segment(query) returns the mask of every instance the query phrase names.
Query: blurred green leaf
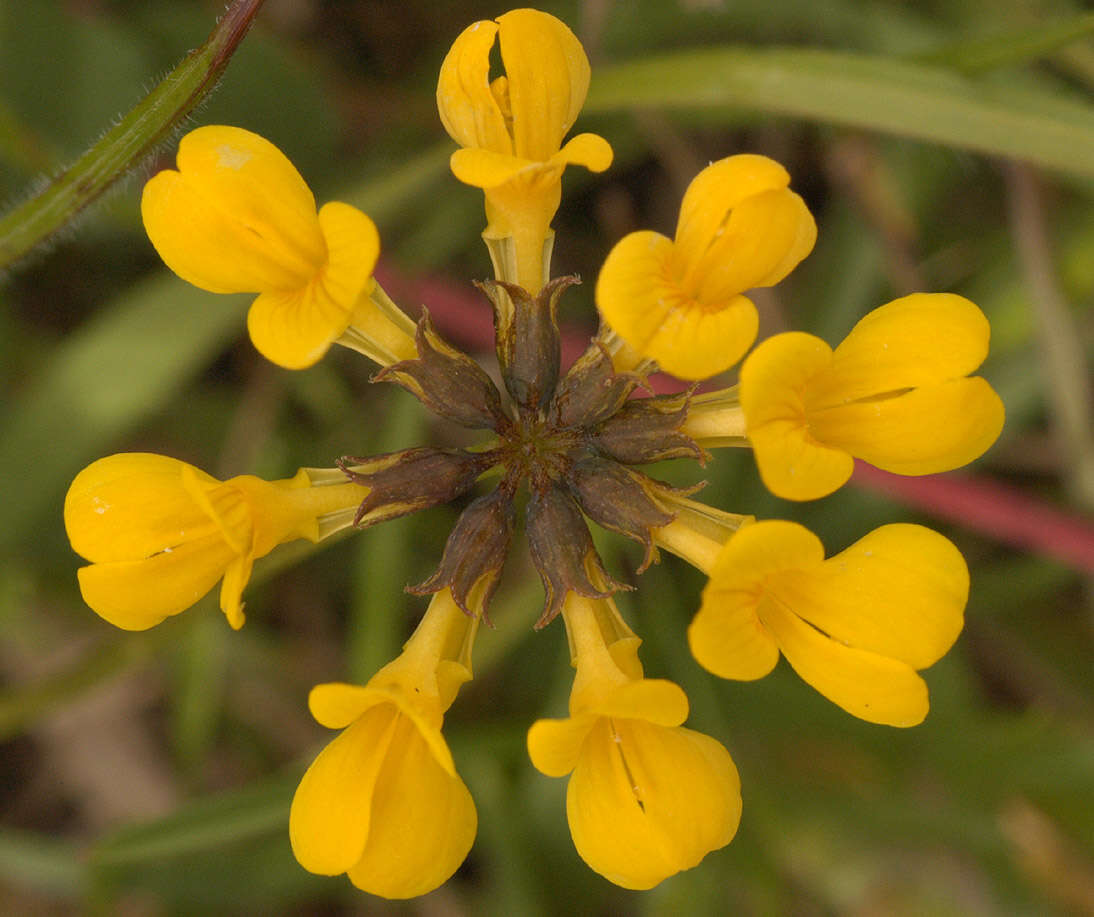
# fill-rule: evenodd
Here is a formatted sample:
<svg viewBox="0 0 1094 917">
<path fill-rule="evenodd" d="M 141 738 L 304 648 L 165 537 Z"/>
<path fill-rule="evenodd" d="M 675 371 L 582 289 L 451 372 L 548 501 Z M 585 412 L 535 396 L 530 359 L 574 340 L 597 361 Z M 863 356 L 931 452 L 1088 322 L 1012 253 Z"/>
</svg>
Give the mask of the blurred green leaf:
<svg viewBox="0 0 1094 917">
<path fill-rule="evenodd" d="M 0 548 L 25 540 L 28 526 L 52 505 L 59 523 L 63 490 L 78 470 L 108 447 L 114 438 L 176 395 L 181 385 L 241 330 L 245 297 L 215 298 L 165 273 L 133 286 L 114 306 L 82 328 L 56 349 L 51 360 L 0 416 L 5 435 L 0 441 L 0 471 L 19 484 L 6 492 L 6 523 L 0 535 Z"/>
<path fill-rule="evenodd" d="M 1029 62 L 1045 56 L 1062 47 L 1094 33 L 1094 13 L 1084 13 L 1070 18 L 1003 31 L 987 37 L 958 41 L 918 57 L 921 62 L 952 67 L 966 73 L 975 73 Z"/>
<path fill-rule="evenodd" d="M 0 830 L 0 874 L 5 884 L 23 886 L 67 897 L 74 895 L 80 886 L 83 878 L 84 868 L 75 845 L 28 832 L 5 828 Z"/>
<path fill-rule="evenodd" d="M 128 867 L 199 852 L 214 850 L 217 846 L 280 831 L 287 831 L 289 805 L 299 779 L 299 773 L 250 785 L 246 788 L 214 797 L 198 799 L 176 812 L 155 821 L 123 827 L 96 844 L 90 852 L 90 861 L 93 869 Z"/>
<path fill-rule="evenodd" d="M 740 108 L 884 132 L 986 153 L 1020 158 L 1049 169 L 1094 176 L 1094 107 L 1062 99 L 1058 94 L 993 82 L 975 81 L 938 68 L 873 56 L 808 49 L 776 49 L 712 48 L 664 55 L 598 69 L 585 108 L 589 113 L 644 108 Z"/>
</svg>

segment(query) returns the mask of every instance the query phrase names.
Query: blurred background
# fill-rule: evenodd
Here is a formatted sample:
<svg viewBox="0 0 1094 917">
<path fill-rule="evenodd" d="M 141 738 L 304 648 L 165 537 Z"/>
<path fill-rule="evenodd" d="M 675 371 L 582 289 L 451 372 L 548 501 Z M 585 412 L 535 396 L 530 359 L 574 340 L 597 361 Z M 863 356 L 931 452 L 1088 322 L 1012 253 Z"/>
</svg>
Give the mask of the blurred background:
<svg viewBox="0 0 1094 917">
<path fill-rule="evenodd" d="M 619 605 L 641 637 L 647 673 L 680 682 L 693 702 L 689 725 L 725 742 L 741 771 L 745 812 L 735 841 L 645 894 L 618 889 L 587 869 L 573 850 L 565 820 L 565 781 L 543 777 L 527 762 L 523 735 L 536 716 L 564 714 L 571 676 L 561 624 L 533 634 L 542 588 L 518 544 L 475 652 L 476 676 L 449 713 L 445 731 L 480 812 L 479 837 L 465 866 L 439 892 L 395 905 L 297 867 L 286 837 L 289 799 L 304 768 L 331 734 L 310 720 L 305 697 L 315 682 L 365 679 L 395 654 L 426 604 L 402 591 L 430 574 L 459 507 L 443 507 L 315 548 L 282 548 L 261 564 L 247 593 L 248 625 L 233 633 L 211 600 L 145 634 L 116 632 L 83 605 L 60 516 L 73 474 L 100 455 L 129 450 L 165 452 L 216 473 L 287 477 L 300 467 L 465 435 L 439 425 L 403 390 L 369 384 L 371 363 L 338 348 L 312 370 L 290 374 L 262 361 L 245 336 L 247 298 L 206 295 L 163 269 L 138 222 L 142 181 L 173 160 L 173 145 L 47 247 L 7 272 L 0 296 L 0 914 L 580 914 L 1094 915 L 1094 446 L 1090 401 L 1094 330 L 1094 26 L 1083 4 L 1057 0 L 809 0 L 592 0 L 541 4 L 575 28 L 593 60 L 593 90 L 578 129 L 600 132 L 616 149 L 616 164 L 603 176 L 567 171 L 554 265 L 587 281 L 566 295 L 562 315 L 574 347 L 595 329 L 591 290 L 599 264 L 619 235 L 640 227 L 671 233 L 683 187 L 708 160 L 757 151 L 785 162 L 820 225 L 817 249 L 789 280 L 762 297 L 763 334 L 795 327 L 837 343 L 863 313 L 910 290 L 956 291 L 978 302 L 993 322 L 992 355 L 983 370 L 1009 408 L 1002 440 L 969 470 L 907 484 L 867 470 L 831 498 L 794 506 L 764 493 L 749 454 L 723 451 L 705 470 L 667 464 L 653 473 L 680 484 L 710 480 L 702 499 L 728 510 L 798 520 L 816 530 L 832 553 L 884 522 L 915 521 L 939 528 L 963 550 L 973 574 L 966 629 L 954 650 L 926 673 L 933 709 L 922 727 L 902 731 L 859 722 L 820 698 L 784 664 L 760 683 L 721 683 L 691 661 L 684 635 L 703 583 L 697 572 L 666 556 Z M 434 100 L 436 73 L 449 44 L 468 23 L 505 12 L 497 3 L 420 0 L 268 0 L 216 93 L 189 122 L 245 125 L 283 148 L 322 200 L 343 199 L 369 211 L 382 231 L 382 282 L 412 314 L 425 302 L 445 335 L 470 353 L 490 353 L 490 312 L 469 282 L 488 276 L 481 193 L 452 179 Z M 211 30 L 222 0 L 0 0 L 0 201 L 15 205 L 89 145 Z M 599 543 L 610 569 L 632 581 L 642 552 L 611 537 Z"/>
</svg>

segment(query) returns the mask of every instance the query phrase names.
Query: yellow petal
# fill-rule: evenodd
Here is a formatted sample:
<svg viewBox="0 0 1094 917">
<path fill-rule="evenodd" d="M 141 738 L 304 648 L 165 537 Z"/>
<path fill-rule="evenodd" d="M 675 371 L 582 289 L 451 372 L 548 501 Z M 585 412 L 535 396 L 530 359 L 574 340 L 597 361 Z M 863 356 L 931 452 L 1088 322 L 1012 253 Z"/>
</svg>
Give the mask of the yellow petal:
<svg viewBox="0 0 1094 917">
<path fill-rule="evenodd" d="M 722 371 L 735 363 L 754 341 L 758 326 L 758 315 L 753 304 L 744 296 L 736 296 L 720 304 L 700 304 L 686 296 L 669 272 L 674 243 L 658 233 L 643 231 L 628 235 L 613 248 L 601 269 L 596 288 L 597 305 L 605 320 L 628 344 L 644 356 L 656 360 L 664 370 L 684 379 L 702 379 Z"/>
<path fill-rule="evenodd" d="M 570 773 L 577 764 L 586 737 L 597 721 L 597 717 L 589 715 L 559 719 L 539 719 L 531 726 L 527 735 L 527 750 L 534 767 L 545 775 L 552 777 L 563 777 Z"/>
<path fill-rule="evenodd" d="M 220 483 L 200 470 L 175 459 L 149 453 L 122 453 L 97 460 L 78 474 L 66 495 L 64 511 L 65 527 L 74 550 L 89 561 L 100 562 L 140 560 L 193 539 L 205 538 L 219 531 L 216 523 L 203 511 L 183 485 L 182 472 L 186 467 L 201 481 L 215 487 Z"/>
<path fill-rule="evenodd" d="M 235 557 L 226 568 L 221 588 L 219 604 L 229 624 L 234 630 L 238 630 L 243 626 L 245 618 L 243 610 L 242 593 L 248 583 L 253 567 L 254 556 L 250 553 Z"/>
<path fill-rule="evenodd" d="M 786 188 L 790 182 L 789 174 L 780 164 L 766 157 L 753 154 L 737 154 L 713 163 L 701 171 L 690 184 L 682 201 L 675 238 L 676 245 L 698 258 L 719 232 L 731 211 L 748 198 L 769 190 Z"/>
<path fill-rule="evenodd" d="M 162 622 L 166 617 L 182 612 L 193 605 L 211 590 L 237 556 L 217 532 L 140 560 L 107 562 L 80 568 L 77 575 L 84 601 L 98 614 L 113 625 L 127 630 L 144 630 Z"/>
<path fill-rule="evenodd" d="M 477 829 L 477 814 L 471 797 L 463 781 L 440 767 L 426 744 L 405 719 L 386 755 L 373 797 L 369 835 L 361 859 L 347 871 L 350 879 L 361 890 L 388 898 L 399 899 L 423 895 L 444 883 L 458 868 L 471 848 Z"/>
<path fill-rule="evenodd" d="M 689 646 L 697 661 L 710 672 L 724 678 L 751 680 L 766 676 L 778 662 L 778 645 L 756 613 L 769 577 L 787 570 L 818 569 L 824 560 L 824 547 L 815 535 L 799 524 L 768 519 L 742 527 L 724 545 L 715 563 L 703 592 L 701 606 L 688 630 Z"/>
<path fill-rule="evenodd" d="M 570 140 L 550 159 L 556 163 L 581 165 L 595 173 L 603 172 L 610 167 L 614 155 L 611 147 L 603 137 L 592 133 L 581 133 Z"/>
<path fill-rule="evenodd" d="M 703 592 L 702 605 L 688 628 L 688 640 L 691 651 L 697 662 L 707 670 L 722 678 L 741 680 L 754 680 L 765 676 L 771 672 L 780 657 L 777 642 L 764 628 L 756 613 L 758 598 L 750 592 L 719 587 L 715 580 L 711 580 Z"/>
<path fill-rule="evenodd" d="M 602 699 L 595 710 L 587 711 L 603 717 L 638 719 L 658 725 L 671 727 L 680 725 L 687 718 L 689 706 L 686 694 L 678 685 L 668 680 L 641 678 L 621 685 Z"/>
<path fill-rule="evenodd" d="M 812 335 L 796 332 L 774 335 L 758 345 L 742 364 L 740 375 L 740 401 L 746 420 L 747 432 L 762 479 L 771 492 L 786 499 L 806 500 L 819 498 L 836 490 L 849 478 L 853 470 L 853 458 L 843 449 L 818 440 L 809 427 L 804 405 L 804 394 L 830 365 L 832 352 L 826 343 Z"/>
<path fill-rule="evenodd" d="M 457 179 L 471 186 L 487 189 L 500 186 L 513 179 L 522 172 L 536 167 L 536 163 L 507 154 L 484 149 L 462 149 L 454 152 L 450 158 L 450 168 Z"/>
<path fill-rule="evenodd" d="M 565 24 L 550 14 L 530 9 L 518 9 L 497 18 L 502 61 L 507 77 L 512 118 L 513 152 L 519 157 L 536 161 L 546 161 L 559 150 L 563 138 L 575 121 L 587 94 L 590 76 L 588 60 L 579 41 Z"/>
<path fill-rule="evenodd" d="M 511 155 L 513 148 L 503 114 L 489 85 L 490 53 L 499 27 L 493 21 L 479 21 L 466 28 L 453 44 L 442 64 L 437 89 L 438 110 L 446 131 L 461 147 L 486 149 Z"/>
<path fill-rule="evenodd" d="M 313 196 L 295 168 L 273 144 L 248 131 L 233 127 L 207 126 L 188 133 L 180 143 L 177 157 L 178 169 L 161 172 L 146 184 L 142 197 L 142 215 L 148 236 L 168 267 L 188 282 L 213 292 L 226 293 L 294 289 L 305 285 L 326 260 L 325 245 L 317 222 Z"/>
<path fill-rule="evenodd" d="M 772 493 L 784 499 L 801 501 L 819 499 L 837 490 L 850 478 L 854 468 L 853 457 L 844 450 L 827 446 L 815 440 L 808 429 L 798 422 L 776 421 L 748 433 L 749 438 L 760 474 L 766 488 Z"/>
<path fill-rule="evenodd" d="M 967 376 L 982 363 L 988 352 L 990 326 L 982 312 L 969 300 L 953 294 L 928 294 L 919 293 L 900 298 L 874 310 L 862 319 L 835 351 L 830 369 L 815 381 L 808 394 L 809 411 L 832 405 Z"/>
<path fill-rule="evenodd" d="M 813 569 L 824 561 L 824 548 L 817 536 L 800 524 L 779 520 L 764 520 L 741 527 L 724 545 L 711 572 L 709 588 L 726 591 L 754 590 L 760 588 L 767 576 L 786 570 Z"/>
<path fill-rule="evenodd" d="M 769 578 L 768 589 L 783 605 L 838 642 L 897 660 L 919 670 L 932 664 L 948 651 L 961 631 L 969 587 L 968 570 L 962 555 L 947 538 L 923 526 L 893 523 L 877 529 L 817 567 L 801 571 L 789 570 Z"/>
<path fill-rule="evenodd" d="M 314 686 L 309 694 L 308 703 L 311 714 L 321 725 L 334 729 L 344 728 L 362 715 L 364 711 L 374 704 L 373 693 L 368 687 L 344 683 L 326 683 Z"/>
<path fill-rule="evenodd" d="M 807 208 L 798 195 L 786 189 L 774 189 L 748 197 L 731 211 L 727 220 L 702 252 L 692 252 L 678 245 L 678 256 L 686 267 L 684 288 L 692 291 L 700 303 L 716 303 L 753 288 L 769 285 L 780 280 L 811 250 L 815 235 L 815 225 Z M 811 233 L 802 228 L 813 226 Z M 802 253 L 802 247 L 805 242 L 809 243 Z"/>
<path fill-rule="evenodd" d="M 787 609 L 777 600 L 765 596 L 757 610 L 762 622 L 778 641 L 781 650 L 800 677 L 824 696 L 851 714 L 869 722 L 902 727 L 917 725 L 926 717 L 929 705 L 926 684 L 910 665 L 869 651 L 847 646 L 824 635 Z"/>
<path fill-rule="evenodd" d="M 317 274 L 312 282 L 297 290 L 264 293 L 255 300 L 248 314 L 248 330 L 255 347 L 268 359 L 287 369 L 301 369 L 314 365 L 349 325 L 359 298 L 367 294 L 372 284 L 371 273 L 379 253 L 379 240 L 374 224 L 365 214 L 345 204 L 331 203 L 324 206 L 319 218 L 330 253 L 330 262 Z"/>
<path fill-rule="evenodd" d="M 741 808 L 739 776 L 727 751 L 713 739 L 681 727 L 669 728 L 632 720 L 601 719 L 590 735 L 567 789 L 567 814 L 576 849 L 590 867 L 613 882 L 626 888 L 645 889 L 680 871 L 695 866 L 709 852 L 728 844 L 737 830 Z"/>
<path fill-rule="evenodd" d="M 907 475 L 930 474 L 962 467 L 980 456 L 996 441 L 1003 427 L 1005 412 L 1001 399 L 983 378 L 974 377 L 955 379 L 914 389 L 896 397 L 841 405 L 809 413 L 809 430 L 813 437 L 891 472 Z"/>
<path fill-rule="evenodd" d="M 347 871 L 360 861 L 370 832 L 375 787 L 400 719 L 398 709 L 390 705 L 372 707 L 326 746 L 305 773 L 295 794 L 290 811 L 289 833 L 294 856 L 310 872 L 326 875 L 336 875 Z"/>
</svg>

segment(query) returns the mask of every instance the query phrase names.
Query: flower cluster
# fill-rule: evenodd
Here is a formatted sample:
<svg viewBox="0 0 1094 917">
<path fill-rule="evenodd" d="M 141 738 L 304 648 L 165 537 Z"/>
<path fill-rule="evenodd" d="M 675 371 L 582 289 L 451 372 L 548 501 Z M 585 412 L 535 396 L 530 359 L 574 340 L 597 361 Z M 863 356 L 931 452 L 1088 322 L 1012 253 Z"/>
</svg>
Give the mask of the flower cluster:
<svg viewBox="0 0 1094 917">
<path fill-rule="evenodd" d="M 255 292 L 247 325 L 256 349 L 284 368 L 308 368 L 336 342 L 364 354 L 381 367 L 373 380 L 396 383 L 433 412 L 483 435 L 470 449 L 419 446 L 383 455 L 351 457 L 271 483 L 246 475 L 221 482 L 185 463 L 153 454 L 122 454 L 96 461 L 74 480 L 64 507 L 72 547 L 90 563 L 78 572 L 83 597 L 106 621 L 138 631 L 186 609 L 222 580 L 221 607 L 235 629 L 243 624 L 241 596 L 255 559 L 296 538 L 319 540 L 351 525 L 363 527 L 469 495 L 434 574 L 410 591 L 433 599 L 402 653 L 363 685 L 323 684 L 311 691 L 310 709 L 320 724 L 341 731 L 307 769 L 291 807 L 290 838 L 300 864 L 390 899 L 420 895 L 444 883 L 467 857 L 477 829 L 476 809 L 441 731 L 445 714 L 472 673 L 471 650 L 520 522 L 546 593 L 537 629 L 562 616 L 576 672 L 567 717 L 536 721 L 526 737 L 531 763 L 547 777 L 568 777 L 567 816 L 577 853 L 598 873 L 625 888 L 648 889 L 731 841 L 741 816 L 740 781 L 730 754 L 718 740 L 687 728 L 688 699 L 679 685 L 644 675 L 636 637 L 612 599 L 623 588 L 597 556 L 589 521 L 643 545 L 642 573 L 664 548 L 709 577 L 686 638 L 699 665 L 724 679 L 751 680 L 769 674 L 782 654 L 807 684 L 857 718 L 892 726 L 915 726 L 928 714 L 927 686 L 918 673 L 946 654 L 961 630 L 969 583 L 962 555 L 945 537 L 918 525 L 885 525 L 827 559 L 820 539 L 796 523 L 722 512 L 648 476 L 640 466 L 673 458 L 707 462 L 718 447 L 750 446 L 766 487 L 787 500 L 811 500 L 834 492 L 849 478 L 855 457 L 899 474 L 926 474 L 961 466 L 985 452 L 1002 430 L 1003 404 L 976 370 L 987 354 L 989 327 L 978 307 L 957 295 L 919 293 L 869 313 L 835 349 L 809 334 L 781 333 L 754 347 L 759 317 L 747 291 L 779 283 L 810 252 L 817 234 L 813 218 L 782 167 L 763 155 L 732 155 L 705 168 L 686 190 L 674 238 L 647 230 L 626 236 L 608 254 L 594 289 L 602 326 L 583 355 L 563 372 L 556 314 L 559 299 L 577 278 L 549 276 L 554 220 L 567 164 L 603 171 L 613 158 L 606 140 L 590 133 L 564 141 L 586 97 L 590 69 L 581 45 L 565 25 L 541 11 L 516 10 L 460 34 L 443 64 L 436 94 L 442 122 L 459 147 L 450 160 L 456 178 L 485 192 L 487 244 L 496 278 L 479 285 L 493 307 L 500 383 L 439 335 L 424 311 L 416 323 L 394 304 L 372 277 L 380 242 L 371 219 L 343 202 L 317 206 L 303 179 L 274 145 L 241 128 L 209 125 L 190 132 L 180 143 L 176 166 L 147 182 L 142 203 L 145 228 L 161 257 L 180 277 L 212 292 Z M 641 398 L 645 375 L 657 368 L 697 382 L 742 360 L 736 388 Z M 491 78 L 491 52 L 497 43 L 504 73 Z"/>
</svg>

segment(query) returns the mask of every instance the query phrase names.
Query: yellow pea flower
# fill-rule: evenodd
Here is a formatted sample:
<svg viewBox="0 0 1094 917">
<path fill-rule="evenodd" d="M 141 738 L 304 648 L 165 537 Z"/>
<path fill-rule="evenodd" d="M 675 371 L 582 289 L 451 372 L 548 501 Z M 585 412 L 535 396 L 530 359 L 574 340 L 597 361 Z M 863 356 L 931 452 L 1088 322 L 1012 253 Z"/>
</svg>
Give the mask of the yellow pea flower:
<svg viewBox="0 0 1094 917">
<path fill-rule="evenodd" d="M 596 303 L 605 321 L 638 355 L 656 361 L 662 369 L 683 379 L 698 380 L 723 372 L 739 360 L 753 343 L 758 329 L 758 313 L 745 291 L 778 283 L 813 249 L 817 226 L 802 199 L 789 189 L 789 175 L 779 163 L 760 155 L 742 154 L 719 160 L 700 172 L 685 192 L 674 240 L 652 230 L 632 233 L 618 242 L 604 262 L 596 286 Z"/>
<path fill-rule="evenodd" d="M 972 302 L 955 294 L 917 294 L 897 299 L 867 314 L 834 351 L 821 339 L 796 331 L 777 335 L 761 343 L 741 366 L 739 399 L 749 437 L 764 484 L 779 497 L 800 500 L 815 499 L 835 491 L 851 476 L 855 456 L 883 469 L 905 475 L 929 474 L 961 467 L 981 455 L 994 443 L 1003 428 L 1005 409 L 999 397 L 983 378 L 967 376 L 978 368 L 988 353 L 990 326 L 985 316 Z"/>
<path fill-rule="evenodd" d="M 570 699 L 568 719 L 539 719 L 528 732 L 527 745 L 533 765 L 547 776 L 570 776 L 567 793 L 567 818 L 577 852 L 592 869 L 624 888 L 649 889 L 668 877 L 698 864 L 707 853 L 727 845 L 735 835 L 741 815 L 740 780 L 728 751 L 713 738 L 681 726 L 688 714 L 688 700 L 682 689 L 671 681 L 644 678 L 637 651 L 640 640 L 623 624 L 610 600 L 588 599 L 571 593 L 562 609 L 577 671 Z"/>
<path fill-rule="evenodd" d="M 470 651 L 478 621 L 458 609 L 448 590 L 437 593 L 403 653 L 373 676 L 365 687 L 337 683 L 319 685 L 310 693 L 309 706 L 315 718 L 326 727 L 344 730 L 318 756 L 303 777 L 292 802 L 289 829 L 293 853 L 304 868 L 324 876 L 345 873 L 356 887 L 387 898 L 407 898 L 428 893 L 446 881 L 465 859 L 477 831 L 477 814 L 469 792 L 457 774 L 450 750 L 441 733 L 444 714 L 453 701 L 460 685 L 471 678 Z"/>
<path fill-rule="evenodd" d="M 546 283 L 551 237 L 550 224 L 560 203 L 562 173 L 568 164 L 580 164 L 597 173 L 609 167 L 613 151 L 603 138 L 587 132 L 561 144 L 583 106 L 590 80 L 589 62 L 579 41 L 565 24 L 551 15 L 533 9 L 517 9 L 495 19 L 473 23 L 457 38 L 442 64 L 437 89 L 438 110 L 445 129 L 462 148 L 451 155 L 451 170 L 460 181 L 485 190 L 487 224 L 485 235 L 498 279 L 517 283 L 534 295 Z M 500 55 L 505 74 L 490 80 L 490 53 L 496 40 L 500 46 Z"/>
<path fill-rule="evenodd" d="M 162 170 L 145 185 L 140 206 L 149 238 L 168 267 L 189 283 L 214 293 L 259 292 L 248 314 L 248 329 L 255 347 L 271 361 L 291 370 L 312 366 L 336 342 L 352 347 L 384 365 L 415 357 L 413 324 L 379 289 L 371 274 L 379 254 L 379 236 L 371 218 L 346 203 L 330 202 L 317 212 L 313 194 L 286 156 L 265 138 L 234 126 L 205 126 L 188 133 L 179 144 L 176 170 Z"/>
<path fill-rule="evenodd" d="M 241 628 L 244 618 L 241 597 L 255 561 L 283 542 L 303 538 L 316 541 L 351 523 L 354 511 L 369 489 L 348 482 L 340 472 L 302 469 L 291 479 L 269 482 L 247 474 L 222 482 L 191 465 L 169 457 L 144 453 L 125 453 L 97 460 L 78 474 L 67 492 L 64 508 L 65 527 L 73 549 L 91 563 L 77 572 L 84 601 L 105 620 L 125 630 L 145 630 L 190 607 L 223 578 L 219 604 L 233 629 Z"/>
<path fill-rule="evenodd" d="M 692 653 L 703 667 L 722 678 L 753 680 L 771 672 L 781 653 L 808 684 L 849 713 L 869 722 L 910 727 L 924 720 L 929 707 L 927 686 L 916 671 L 930 666 L 949 650 L 960 632 L 970 584 L 966 564 L 954 545 L 936 532 L 914 524 L 884 525 L 826 561 L 820 539 L 800 525 L 784 521 L 762 521 L 744 526 L 728 540 L 711 565 L 696 557 L 709 576 L 700 608 L 687 632 Z"/>
</svg>

